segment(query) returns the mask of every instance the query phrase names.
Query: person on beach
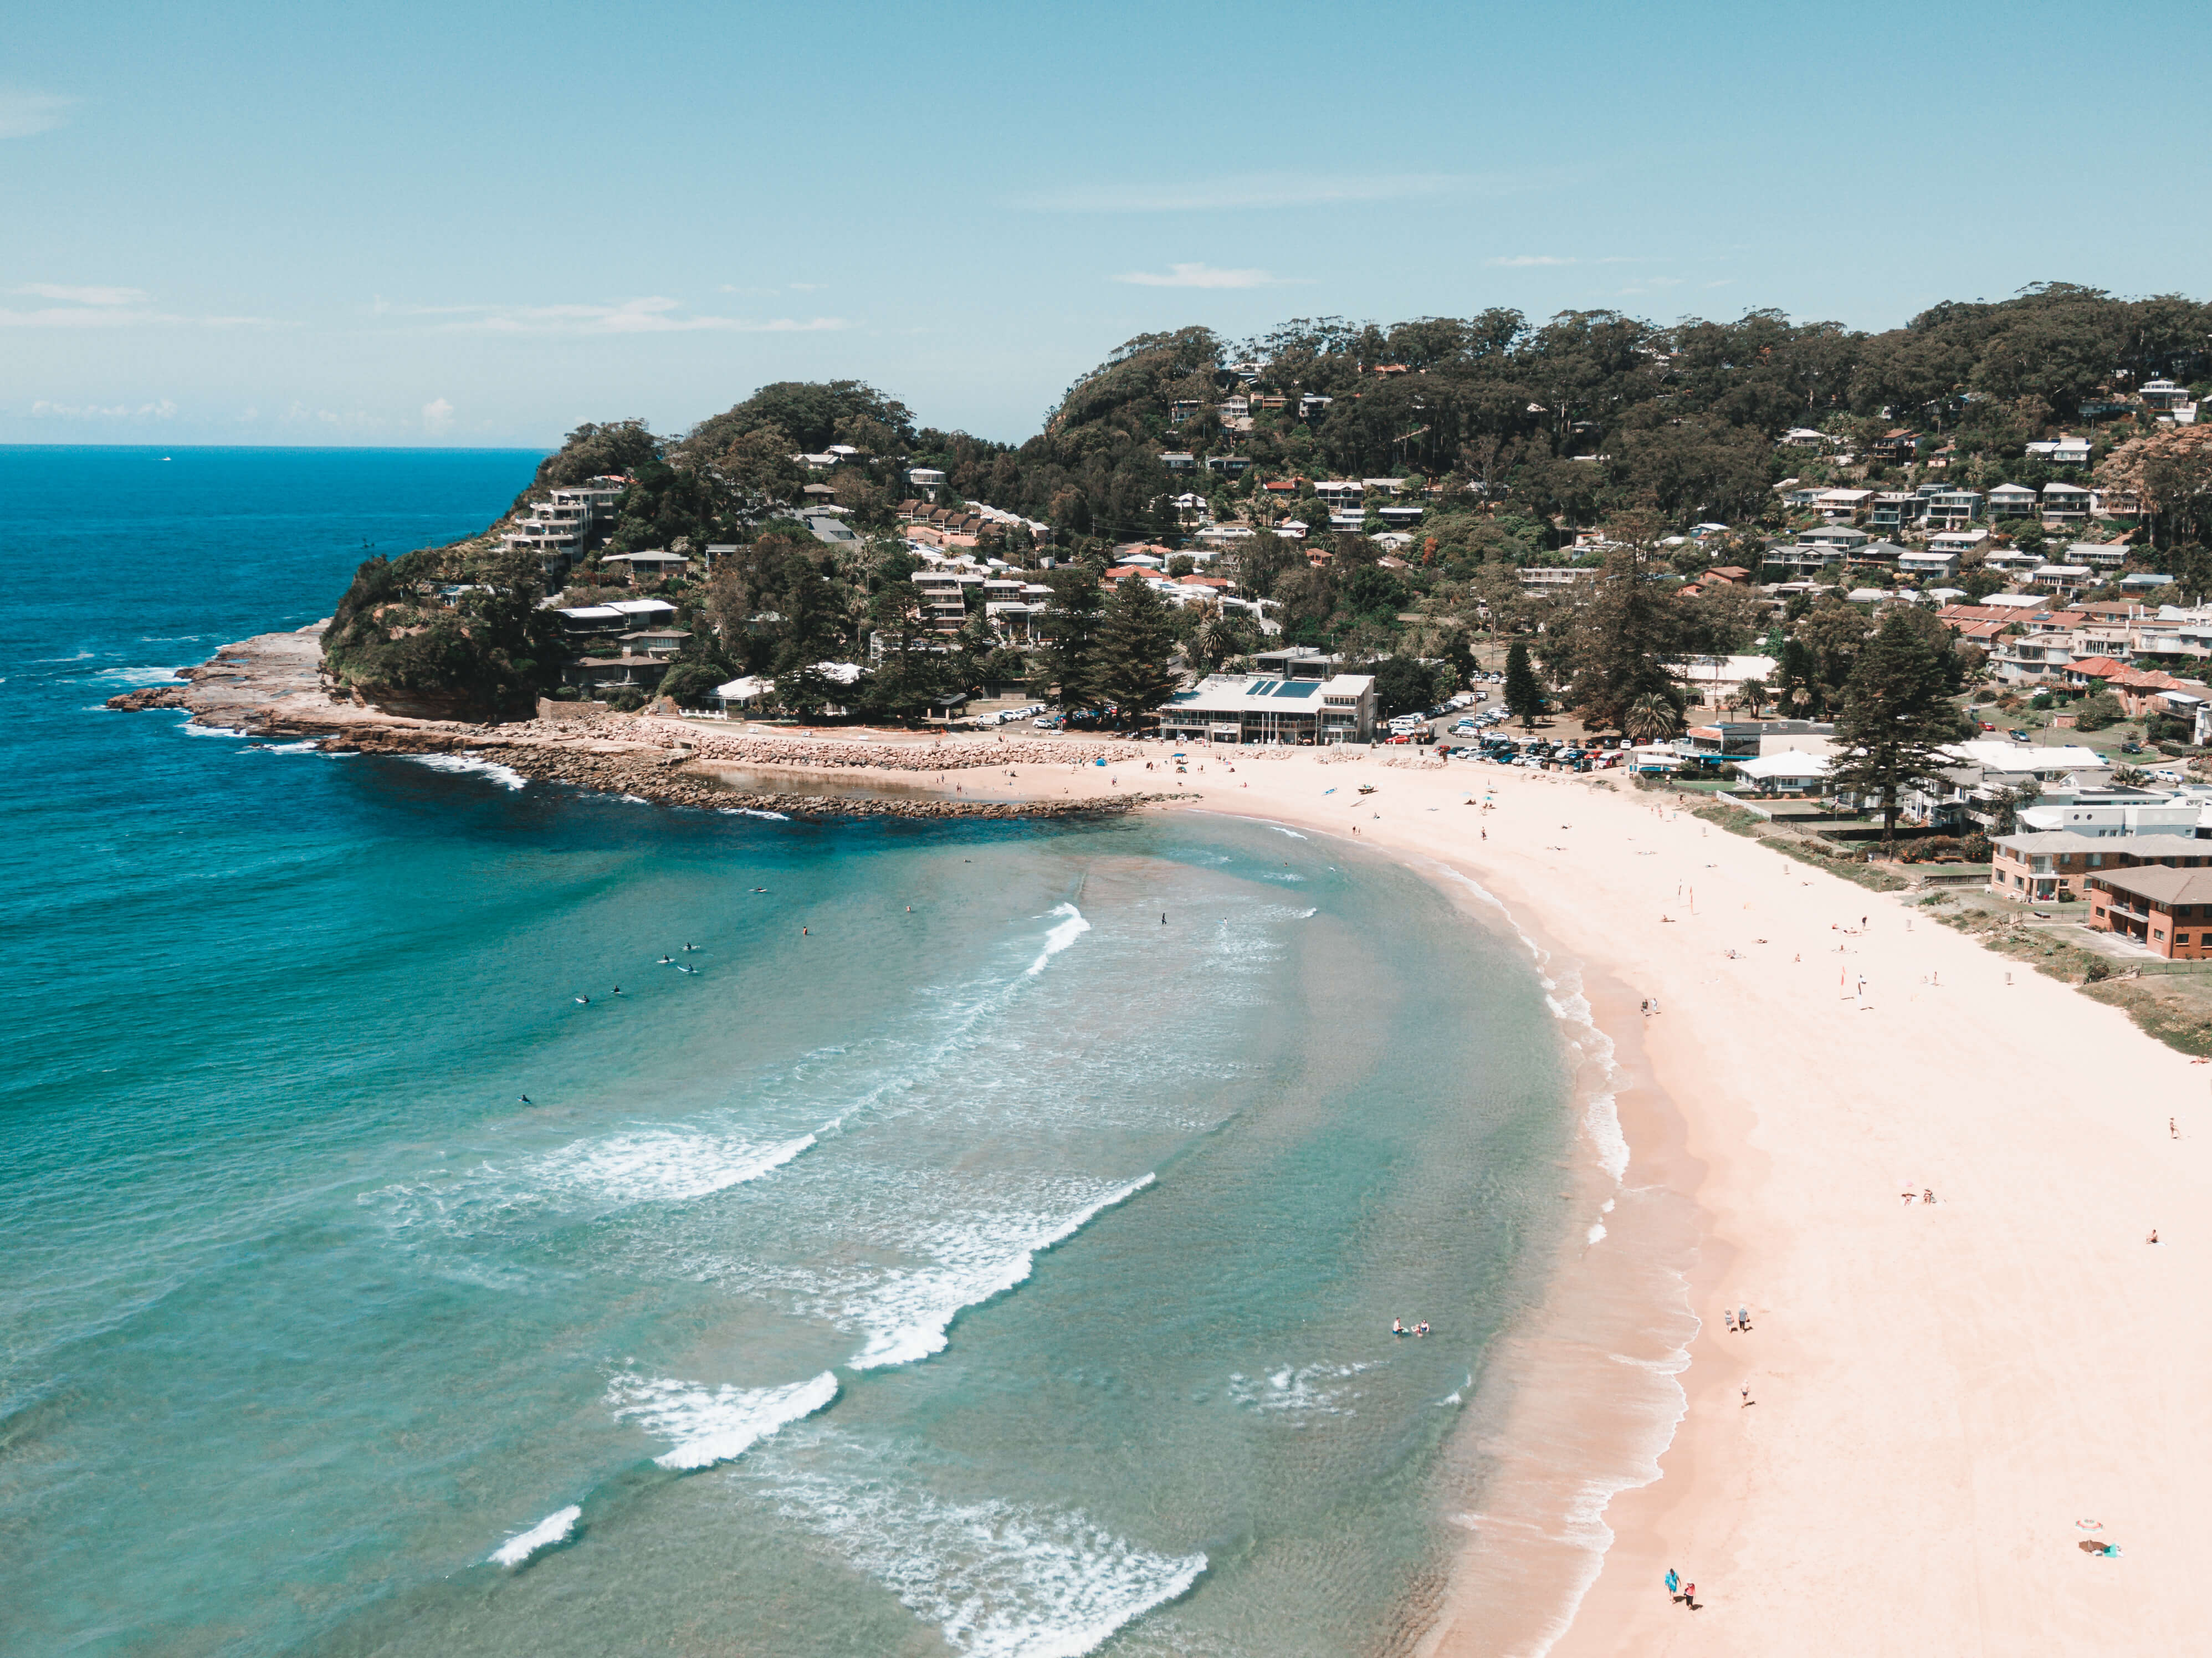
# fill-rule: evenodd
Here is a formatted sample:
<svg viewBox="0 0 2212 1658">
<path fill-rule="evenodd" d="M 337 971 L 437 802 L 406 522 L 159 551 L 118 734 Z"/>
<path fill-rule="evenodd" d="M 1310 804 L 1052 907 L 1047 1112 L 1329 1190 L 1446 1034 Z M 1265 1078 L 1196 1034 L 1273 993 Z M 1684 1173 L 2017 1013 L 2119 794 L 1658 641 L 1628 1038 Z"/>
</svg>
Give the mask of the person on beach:
<svg viewBox="0 0 2212 1658">
<path fill-rule="evenodd" d="M 2171 1139 L 2179 1139 L 2177 1121 L 2173 1116 L 2169 1117 L 2169 1132 Z"/>
<path fill-rule="evenodd" d="M 1696 1600 L 1696 1589 L 1694 1582 L 1689 1582 L 1685 1585 L 1682 1599 L 1691 1610 L 1698 1609 Z"/>
<path fill-rule="evenodd" d="M 1733 1310 L 1724 1309 L 1724 1321 L 1727 1330 L 1732 1333 L 1735 1331 L 1736 1326 Z"/>
<path fill-rule="evenodd" d="M 1680 1580 L 1676 1570 L 1670 1567 L 1663 1581 L 1667 1589 L 1671 1595 L 1678 1594 Z"/>
<path fill-rule="evenodd" d="M 1747 1382 L 1741 1389 L 1741 1404 L 1740 1407 L 1747 1407 L 1753 1401 L 1751 1397 L 1749 1387 Z"/>
<path fill-rule="evenodd" d="M 1740 1304 L 1737 1313 L 1737 1321 L 1740 1330 L 1747 1332 L 1750 1328 L 1748 1319 L 1747 1308 Z"/>
<path fill-rule="evenodd" d="M 2154 1245 L 2158 1243 L 2159 1240 L 2157 1229 L 2152 1228 L 2146 1242 Z"/>
</svg>

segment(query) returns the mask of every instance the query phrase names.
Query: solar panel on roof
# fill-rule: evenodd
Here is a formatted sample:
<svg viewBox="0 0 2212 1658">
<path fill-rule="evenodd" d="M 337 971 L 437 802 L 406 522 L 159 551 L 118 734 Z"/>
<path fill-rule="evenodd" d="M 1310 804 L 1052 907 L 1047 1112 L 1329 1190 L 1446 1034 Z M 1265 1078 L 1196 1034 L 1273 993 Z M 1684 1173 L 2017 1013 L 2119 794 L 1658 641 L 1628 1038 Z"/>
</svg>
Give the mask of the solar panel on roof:
<svg viewBox="0 0 2212 1658">
<path fill-rule="evenodd" d="M 1266 695 L 1271 692 L 1277 682 L 1271 680 L 1261 680 L 1250 686 L 1248 694 L 1255 695 Z"/>
<path fill-rule="evenodd" d="M 1295 681 L 1281 683 L 1271 694 L 1277 697 L 1304 697 L 1311 695 L 1319 689 L 1320 681 Z"/>
</svg>

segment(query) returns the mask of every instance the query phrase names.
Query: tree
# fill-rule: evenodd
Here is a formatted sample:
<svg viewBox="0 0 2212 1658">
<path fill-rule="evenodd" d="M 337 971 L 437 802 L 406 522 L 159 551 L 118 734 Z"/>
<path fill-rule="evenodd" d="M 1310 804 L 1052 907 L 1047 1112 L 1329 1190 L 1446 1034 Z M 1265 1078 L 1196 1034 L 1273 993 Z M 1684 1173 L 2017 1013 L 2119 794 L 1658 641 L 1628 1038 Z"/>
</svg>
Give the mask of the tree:
<svg viewBox="0 0 2212 1658">
<path fill-rule="evenodd" d="M 1640 744 L 1656 742 L 1675 734 L 1681 726 L 1680 711 L 1669 697 L 1656 691 L 1640 696 L 1624 714 L 1620 723 L 1626 735 Z"/>
<path fill-rule="evenodd" d="M 1754 676 L 1746 677 L 1739 686 L 1736 697 L 1738 708 L 1747 710 L 1755 720 L 1769 698 L 1768 688 L 1765 678 Z"/>
<path fill-rule="evenodd" d="M 1253 629 L 1244 619 L 1216 613 L 1203 619 L 1185 645 L 1185 657 L 1203 671 L 1215 671 L 1228 659 L 1249 653 L 1253 647 Z"/>
<path fill-rule="evenodd" d="M 1620 728 L 1626 710 L 1647 697 L 1657 696 L 1679 714 L 1682 704 L 1672 665 L 1681 659 L 1689 635 L 1684 605 L 1673 589 L 1652 580 L 1651 560 L 1643 550 L 1631 546 L 1610 555 L 1589 595 L 1571 623 L 1567 651 L 1572 675 L 1568 695 L 1588 726 Z"/>
<path fill-rule="evenodd" d="M 861 702 L 866 712 L 874 717 L 910 719 L 923 714 L 943 692 L 942 653 L 937 650 L 915 587 L 907 580 L 890 580 L 870 600 L 869 618 L 875 630 L 878 668 L 867 682 Z"/>
<path fill-rule="evenodd" d="M 1089 707 L 1098 698 L 1093 674 L 1103 616 L 1103 597 L 1096 570 L 1085 563 L 1058 568 L 1047 578 L 1053 592 L 1042 622 L 1048 643 L 1040 660 L 1041 689 L 1051 690 L 1061 708 Z"/>
<path fill-rule="evenodd" d="M 1504 685 L 1504 705 L 1510 714 L 1521 720 L 1525 729 L 1533 729 L 1537 715 L 1543 711 L 1544 699 L 1530 663 L 1527 642 L 1516 637 L 1509 647 Z"/>
<path fill-rule="evenodd" d="M 2076 712 L 2076 729 L 2085 732 L 2093 732 L 2110 726 L 2124 718 L 2124 709 L 2118 698 L 2108 689 L 2100 689 L 2084 699 Z"/>
<path fill-rule="evenodd" d="M 1931 777 L 1942 764 L 1942 749 L 1967 735 L 1966 720 L 1947 699 L 1947 675 L 1942 649 L 1905 610 L 1893 610 L 1861 651 L 1845 684 L 1836 736 L 1837 753 L 1830 779 L 1837 789 L 1877 799 L 1882 814 L 1884 856 L 1893 853 L 1902 793 Z"/>
<path fill-rule="evenodd" d="M 1232 573 L 1246 597 L 1267 597 L 1279 575 L 1304 562 L 1297 543 L 1263 530 L 1255 533 L 1233 555 Z"/>
<path fill-rule="evenodd" d="M 658 695 L 671 698 L 680 707 L 696 707 L 705 701 L 717 687 L 730 678 L 726 665 L 701 661 L 678 663 L 669 670 L 658 688 Z"/>
<path fill-rule="evenodd" d="M 1403 714 L 1419 712 L 1429 706 L 1434 686 L 1431 671 L 1410 656 L 1389 656 L 1376 663 L 1373 668 L 1377 716 L 1387 720 Z"/>
<path fill-rule="evenodd" d="M 1159 707 L 1175 692 L 1180 681 L 1170 664 L 1176 642 L 1168 606 L 1158 592 L 1140 577 L 1132 575 L 1116 584 L 1100 631 L 1092 678 L 1102 698 L 1117 707 L 1123 721 L 1132 721 Z"/>
</svg>

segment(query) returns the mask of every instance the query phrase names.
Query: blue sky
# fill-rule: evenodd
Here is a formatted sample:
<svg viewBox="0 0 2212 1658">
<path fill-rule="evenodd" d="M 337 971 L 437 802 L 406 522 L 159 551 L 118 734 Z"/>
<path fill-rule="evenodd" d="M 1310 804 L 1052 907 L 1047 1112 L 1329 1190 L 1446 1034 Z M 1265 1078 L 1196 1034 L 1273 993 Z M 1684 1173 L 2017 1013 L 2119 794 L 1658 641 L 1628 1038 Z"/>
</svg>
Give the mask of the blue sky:
<svg viewBox="0 0 2212 1658">
<path fill-rule="evenodd" d="M 1895 325 L 1939 298 L 1999 298 L 2035 280 L 2075 280 L 2129 294 L 2205 290 L 2208 161 L 2190 105 L 2212 40 L 2201 9 L 2176 4 L 1724 5 L 716 5 L 78 3 L 15 12 L 0 75 L 0 441 L 544 444 L 580 421 L 641 416 L 675 431 L 775 379 L 862 377 L 904 398 L 925 422 L 1019 439 L 1072 380 L 1134 332 L 1200 322 L 1236 336 L 1298 314 L 1391 319 L 1510 304 L 1528 313 L 1611 307 L 1664 321 L 1766 306 L 1869 328 Z"/>
</svg>

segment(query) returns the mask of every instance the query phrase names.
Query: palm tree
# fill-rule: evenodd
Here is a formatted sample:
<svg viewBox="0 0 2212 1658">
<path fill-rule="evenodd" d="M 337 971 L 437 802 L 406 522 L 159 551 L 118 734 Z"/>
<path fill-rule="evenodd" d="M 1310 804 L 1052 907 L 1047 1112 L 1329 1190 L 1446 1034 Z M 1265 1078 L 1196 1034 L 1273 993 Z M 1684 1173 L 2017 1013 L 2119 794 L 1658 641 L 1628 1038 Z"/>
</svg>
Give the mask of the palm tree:
<svg viewBox="0 0 2212 1658">
<path fill-rule="evenodd" d="M 1741 681 L 1735 701 L 1739 708 L 1747 708 L 1755 720 L 1769 696 L 1766 682 L 1759 677 L 1750 677 Z"/>
<path fill-rule="evenodd" d="M 1680 728 L 1680 713 L 1664 695 L 1655 692 L 1639 696 L 1630 707 L 1622 720 L 1623 730 L 1635 743 L 1648 744 L 1672 735 Z"/>
</svg>

